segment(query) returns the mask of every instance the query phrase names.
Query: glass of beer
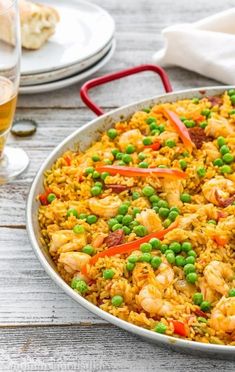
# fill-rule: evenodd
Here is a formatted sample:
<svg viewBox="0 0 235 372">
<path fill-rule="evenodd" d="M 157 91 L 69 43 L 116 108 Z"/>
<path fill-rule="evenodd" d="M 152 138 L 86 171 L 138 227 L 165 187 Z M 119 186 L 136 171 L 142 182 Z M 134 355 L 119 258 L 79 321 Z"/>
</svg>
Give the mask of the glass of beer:
<svg viewBox="0 0 235 372">
<path fill-rule="evenodd" d="M 0 184 L 7 182 L 17 176 L 25 170 L 29 162 L 28 157 L 22 149 L 6 146 L 6 142 L 13 122 L 15 111 L 19 86 L 20 74 L 21 41 L 20 38 L 20 20 L 17 0 L 0 0 Z"/>
</svg>

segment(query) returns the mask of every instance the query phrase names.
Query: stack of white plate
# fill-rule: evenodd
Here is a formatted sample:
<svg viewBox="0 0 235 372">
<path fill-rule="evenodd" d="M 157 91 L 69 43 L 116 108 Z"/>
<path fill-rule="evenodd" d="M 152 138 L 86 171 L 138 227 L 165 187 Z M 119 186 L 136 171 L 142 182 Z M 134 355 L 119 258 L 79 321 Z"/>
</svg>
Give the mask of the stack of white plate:
<svg viewBox="0 0 235 372">
<path fill-rule="evenodd" d="M 115 49 L 115 41 L 114 37 L 115 25 L 114 21 L 110 15 L 103 9 L 93 4 L 80 0 L 40 0 L 40 3 L 44 3 L 57 9 L 60 15 L 60 21 L 56 28 L 56 32 L 42 48 L 36 51 L 31 51 L 23 50 L 22 56 L 21 69 L 20 92 L 25 94 L 40 93 L 59 89 L 83 80 L 94 73 L 108 62 L 112 55 Z"/>
</svg>

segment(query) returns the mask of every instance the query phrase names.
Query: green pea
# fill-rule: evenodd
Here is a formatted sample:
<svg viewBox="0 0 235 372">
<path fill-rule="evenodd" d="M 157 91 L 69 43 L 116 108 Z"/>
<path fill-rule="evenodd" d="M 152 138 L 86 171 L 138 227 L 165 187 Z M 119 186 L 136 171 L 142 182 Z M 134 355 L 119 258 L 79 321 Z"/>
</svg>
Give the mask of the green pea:
<svg viewBox="0 0 235 372">
<path fill-rule="evenodd" d="M 165 334 L 165 333 L 167 329 L 167 327 L 164 323 L 160 322 L 159 322 L 154 329 L 154 331 L 161 334 Z"/>
<path fill-rule="evenodd" d="M 135 190 L 132 194 L 132 200 L 136 200 L 140 197 L 140 193 L 136 191 Z"/>
<path fill-rule="evenodd" d="M 93 186 L 91 189 L 91 194 L 94 196 L 100 195 L 102 193 L 102 189 L 101 188 L 97 186 Z"/>
<path fill-rule="evenodd" d="M 203 301 L 203 295 L 201 293 L 197 292 L 193 295 L 193 301 L 195 305 L 201 305 L 201 304 Z"/>
<path fill-rule="evenodd" d="M 122 223 L 123 217 L 123 215 L 118 215 L 115 217 L 118 222 L 118 223 Z"/>
<path fill-rule="evenodd" d="M 150 202 L 153 203 L 158 203 L 160 199 L 157 195 L 151 195 L 149 198 Z"/>
<path fill-rule="evenodd" d="M 143 152 L 140 152 L 138 155 L 138 159 L 142 161 L 143 160 L 147 157 L 146 156 Z"/>
<path fill-rule="evenodd" d="M 182 195 L 181 193 L 180 200 L 184 203 L 190 203 L 191 201 L 191 196 L 188 194 L 187 193 L 183 193 Z"/>
<path fill-rule="evenodd" d="M 151 186 L 145 186 L 142 191 L 143 195 L 147 197 L 149 197 L 155 194 L 155 189 Z"/>
<path fill-rule="evenodd" d="M 144 108 L 141 110 L 147 113 L 148 113 L 152 110 L 149 108 Z"/>
<path fill-rule="evenodd" d="M 84 174 L 85 172 L 85 175 L 93 174 L 94 170 L 94 168 L 92 167 L 88 167 L 86 168 Z"/>
<path fill-rule="evenodd" d="M 177 266 L 183 267 L 185 264 L 185 258 L 181 255 L 177 255 L 175 258 L 175 262 Z"/>
<path fill-rule="evenodd" d="M 79 219 L 82 220 L 86 220 L 87 216 L 88 215 L 84 213 L 80 213 L 82 214 L 79 214 Z"/>
<path fill-rule="evenodd" d="M 111 302 L 113 306 L 117 307 L 121 306 L 124 300 L 122 296 L 120 295 L 116 295 L 112 297 Z"/>
<path fill-rule="evenodd" d="M 188 256 L 196 258 L 197 255 L 195 251 L 193 250 L 189 250 L 187 253 Z"/>
<path fill-rule="evenodd" d="M 229 112 L 230 115 L 234 115 L 235 114 L 235 110 L 234 109 Z"/>
<path fill-rule="evenodd" d="M 134 216 L 135 216 L 141 212 L 140 208 L 136 207 L 134 207 L 132 212 Z M 135 222 L 134 220 L 133 222 Z"/>
<path fill-rule="evenodd" d="M 158 125 L 155 123 L 151 123 L 149 127 L 151 131 L 157 130 L 158 129 Z M 159 133 L 160 135 L 160 130 Z"/>
<path fill-rule="evenodd" d="M 124 216 L 123 217 L 122 221 L 123 225 L 127 225 L 127 226 L 133 221 L 133 217 L 130 215 L 128 214 Z"/>
<path fill-rule="evenodd" d="M 100 187 L 102 189 L 103 188 L 103 184 L 100 182 L 95 182 L 94 186 Z"/>
<path fill-rule="evenodd" d="M 122 160 L 122 158 L 124 154 L 120 152 L 119 151 L 116 155 L 116 159 L 118 160 Z"/>
<path fill-rule="evenodd" d="M 66 216 L 69 217 L 69 216 L 73 216 L 77 218 L 79 217 L 79 215 L 76 209 L 72 208 L 70 208 L 67 212 Z"/>
<path fill-rule="evenodd" d="M 172 148 L 176 146 L 176 142 L 173 140 L 169 140 L 171 139 L 165 141 L 165 145 L 170 148 Z"/>
<path fill-rule="evenodd" d="M 171 207 L 170 210 L 170 212 L 175 211 L 179 214 L 180 214 L 180 211 L 178 207 Z"/>
<path fill-rule="evenodd" d="M 134 269 L 135 265 L 134 263 L 128 262 L 127 261 L 126 267 L 127 271 L 132 271 Z"/>
<path fill-rule="evenodd" d="M 152 245 L 148 243 L 143 243 L 140 245 L 140 249 L 142 253 L 146 253 L 146 252 L 148 253 L 152 251 Z"/>
<path fill-rule="evenodd" d="M 143 143 L 145 146 L 153 144 L 152 143 L 152 139 L 150 137 L 146 137 L 143 139 Z"/>
<path fill-rule="evenodd" d="M 207 323 L 207 319 L 203 317 L 197 317 L 198 322 L 205 323 Z"/>
<path fill-rule="evenodd" d="M 161 263 L 162 263 L 162 259 L 160 257 L 156 256 L 152 258 L 151 261 L 151 265 L 153 268 L 154 269 L 158 269 Z"/>
<path fill-rule="evenodd" d="M 180 253 L 182 249 L 181 244 L 178 242 L 172 242 L 171 244 L 170 242 L 169 249 L 171 250 L 175 253 Z"/>
<path fill-rule="evenodd" d="M 107 165 L 112 165 L 112 161 L 109 159 L 104 159 L 104 163 Z"/>
<path fill-rule="evenodd" d="M 141 225 L 137 225 L 139 226 L 135 226 L 133 229 L 133 231 L 137 236 L 142 237 L 146 235 L 147 235 L 148 232 L 145 226 Z"/>
<path fill-rule="evenodd" d="M 154 136 L 158 136 L 160 133 L 161 132 L 157 129 L 155 129 L 151 131 L 151 135 Z"/>
<path fill-rule="evenodd" d="M 135 146 L 131 144 L 129 144 L 128 146 L 127 144 L 126 150 L 125 150 L 127 154 L 131 154 L 135 152 L 136 150 Z"/>
<path fill-rule="evenodd" d="M 115 271 L 112 269 L 105 269 L 103 272 L 103 277 L 105 280 L 112 279 L 115 274 Z"/>
<path fill-rule="evenodd" d="M 197 168 L 197 173 L 200 178 L 204 177 L 206 174 L 206 169 L 204 167 L 201 167 Z"/>
<path fill-rule="evenodd" d="M 152 259 L 152 255 L 150 253 L 147 252 L 143 253 L 140 257 L 140 261 L 143 262 L 150 262 Z"/>
<path fill-rule="evenodd" d="M 129 235 L 131 231 L 131 229 L 129 227 L 125 226 L 123 226 L 122 229 L 123 230 L 125 235 Z"/>
<path fill-rule="evenodd" d="M 113 128 L 110 128 L 107 132 L 108 137 L 111 139 L 112 139 L 116 138 L 117 134 L 117 130 Z"/>
<path fill-rule="evenodd" d="M 220 158 L 218 158 L 214 160 L 213 163 L 214 166 L 218 166 L 221 167 L 224 163 L 222 159 Z"/>
<path fill-rule="evenodd" d="M 166 254 L 166 258 L 169 263 L 171 264 L 175 263 L 175 256 L 174 252 L 170 252 Z"/>
<path fill-rule="evenodd" d="M 167 202 L 161 199 L 160 199 L 157 204 L 158 207 L 161 208 L 168 208 L 169 206 Z"/>
<path fill-rule="evenodd" d="M 183 242 L 181 246 L 182 251 L 187 252 L 191 251 L 192 249 L 192 244 L 189 242 Z"/>
<path fill-rule="evenodd" d="M 85 253 L 89 255 L 93 255 L 95 253 L 95 249 L 90 245 L 87 245 L 83 247 L 82 252 Z"/>
<path fill-rule="evenodd" d="M 167 228 L 171 225 L 172 221 L 168 218 L 164 220 L 163 225 L 164 228 Z"/>
<path fill-rule="evenodd" d="M 56 198 L 56 195 L 54 193 L 50 193 L 47 197 L 47 201 L 50 203 L 52 203 L 52 200 L 53 202 Z"/>
<path fill-rule="evenodd" d="M 96 223 L 98 219 L 97 216 L 93 215 L 88 215 L 86 220 L 88 224 L 92 224 Z"/>
<path fill-rule="evenodd" d="M 175 211 L 170 211 L 169 216 L 168 214 L 168 218 L 172 221 L 176 221 L 174 220 L 178 217 L 179 213 Z"/>
<path fill-rule="evenodd" d="M 235 95 L 235 89 L 231 89 L 228 91 L 228 95 L 231 96 Z"/>
<path fill-rule="evenodd" d="M 204 109 L 201 111 L 201 115 L 208 117 L 209 117 L 211 113 L 210 109 Z"/>
<path fill-rule="evenodd" d="M 168 217 L 170 210 L 168 208 L 164 208 L 162 206 L 159 210 L 159 216 L 164 218 L 167 217 Z"/>
<path fill-rule="evenodd" d="M 83 234 L 85 231 L 84 227 L 80 225 L 75 225 L 73 228 L 73 232 L 76 234 Z"/>
<path fill-rule="evenodd" d="M 194 264 L 195 262 L 195 257 L 191 256 L 187 256 L 189 257 L 185 258 L 185 264 Z"/>
<path fill-rule="evenodd" d="M 128 205 L 127 205 L 123 203 L 122 206 L 121 204 L 118 210 L 118 213 L 122 215 L 123 215 L 127 214 L 129 206 L 128 208 Z"/>
<path fill-rule="evenodd" d="M 217 143 L 219 147 L 221 147 L 226 144 L 226 140 L 223 136 L 219 136 L 217 139 Z"/>
<path fill-rule="evenodd" d="M 179 163 L 182 170 L 185 170 L 187 167 L 187 162 L 185 160 L 181 159 L 180 161 L 179 159 Z"/>
<path fill-rule="evenodd" d="M 156 123 L 156 118 L 154 117 L 149 117 L 146 119 L 146 123 L 149 125 L 153 123 Z"/>
<path fill-rule="evenodd" d="M 111 152 L 114 157 L 116 158 L 116 156 L 119 152 L 120 151 L 116 148 L 114 148 Z"/>
<path fill-rule="evenodd" d="M 186 281 L 189 283 L 193 284 L 197 281 L 198 277 L 196 273 L 194 272 L 192 272 L 186 275 Z"/>
<path fill-rule="evenodd" d="M 190 273 L 195 272 L 195 266 L 192 264 L 186 264 L 184 267 L 184 271 L 185 275 L 188 275 Z"/>
<path fill-rule="evenodd" d="M 230 97 L 231 102 L 234 106 L 235 104 L 235 95 L 233 95 L 231 96 Z"/>
<path fill-rule="evenodd" d="M 148 163 L 143 161 L 141 162 L 137 165 L 141 168 L 148 168 Z"/>
<path fill-rule="evenodd" d="M 159 211 L 159 207 L 158 207 L 155 205 L 154 204 L 152 208 L 157 214 Z"/>
<path fill-rule="evenodd" d="M 220 152 L 223 156 L 224 155 L 230 152 L 230 150 L 228 146 L 226 145 L 224 145 L 220 147 Z"/>
<path fill-rule="evenodd" d="M 191 128 L 195 126 L 195 121 L 193 120 L 185 120 L 184 123 L 187 128 Z"/>
<path fill-rule="evenodd" d="M 128 163 L 132 162 L 132 157 L 128 154 L 124 154 L 122 158 L 122 161 L 126 164 L 130 164 Z"/>
<path fill-rule="evenodd" d="M 225 163 L 228 164 L 232 163 L 234 160 L 234 156 L 232 154 L 228 153 L 226 153 L 222 158 Z"/>
<path fill-rule="evenodd" d="M 197 104 L 199 103 L 199 98 L 196 97 L 192 99 L 192 103 Z"/>
<path fill-rule="evenodd" d="M 232 168 L 228 165 L 223 165 L 222 167 L 221 165 L 220 172 L 223 174 L 228 174 L 232 173 Z"/>
<path fill-rule="evenodd" d="M 161 247 L 161 241 L 157 238 L 153 238 L 151 239 L 150 239 L 149 243 L 150 243 L 153 249 L 160 249 Z"/>
<path fill-rule="evenodd" d="M 104 181 L 110 174 L 108 172 L 105 172 L 101 173 L 101 179 Z"/>
<path fill-rule="evenodd" d="M 162 254 L 163 253 L 164 254 L 168 249 L 169 248 L 167 244 L 161 244 L 160 250 Z"/>
<path fill-rule="evenodd" d="M 112 226 L 112 230 L 113 232 L 117 230 L 119 230 L 123 228 L 123 225 L 119 223 L 116 224 Z"/>
<path fill-rule="evenodd" d="M 186 119 L 187 121 L 187 118 L 182 116 L 181 115 L 180 119 L 183 123 Z"/>
<path fill-rule="evenodd" d="M 202 303 L 200 305 L 200 309 L 205 312 L 209 311 L 211 307 L 211 306 L 210 302 L 206 301 L 202 301 Z"/>
<path fill-rule="evenodd" d="M 115 218 L 113 218 L 109 220 L 108 223 L 109 228 L 111 228 L 116 224 L 118 223 L 117 219 Z"/>
<path fill-rule="evenodd" d="M 235 288 L 233 288 L 229 290 L 228 295 L 230 297 L 235 297 Z"/>
<path fill-rule="evenodd" d="M 100 159 L 99 155 L 95 154 L 92 156 L 92 160 L 95 162 L 100 161 Z"/>
<path fill-rule="evenodd" d="M 80 279 L 74 278 L 71 283 L 71 287 L 79 292 L 79 293 L 84 294 L 88 291 L 88 287 L 85 281 Z"/>
<path fill-rule="evenodd" d="M 132 263 L 136 263 L 138 261 L 138 257 L 133 255 L 128 257 L 128 261 Z"/>
<path fill-rule="evenodd" d="M 162 124 L 161 123 L 158 127 L 158 129 L 160 132 L 161 133 L 165 131 L 165 126 Z"/>
<path fill-rule="evenodd" d="M 210 224 L 217 225 L 217 222 L 214 220 L 208 220 L 208 222 L 206 223 Z"/>
<path fill-rule="evenodd" d="M 92 176 L 95 180 L 96 179 L 100 177 L 100 173 L 98 171 L 94 171 L 92 174 Z"/>
<path fill-rule="evenodd" d="M 200 125 L 201 128 L 204 129 L 207 127 L 208 123 L 205 121 L 203 122 L 201 122 Z"/>
</svg>

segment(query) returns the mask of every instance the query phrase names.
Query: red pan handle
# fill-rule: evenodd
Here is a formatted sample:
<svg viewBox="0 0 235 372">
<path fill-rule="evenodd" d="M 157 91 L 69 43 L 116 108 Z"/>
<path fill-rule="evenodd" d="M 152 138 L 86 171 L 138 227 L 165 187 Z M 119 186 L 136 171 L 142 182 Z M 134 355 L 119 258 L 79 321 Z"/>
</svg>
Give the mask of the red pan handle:
<svg viewBox="0 0 235 372">
<path fill-rule="evenodd" d="M 88 81 L 81 87 L 80 94 L 82 100 L 93 112 L 99 116 L 104 114 L 104 111 L 97 105 L 93 102 L 88 93 L 88 91 L 92 88 L 121 78 L 141 72 L 146 71 L 152 71 L 158 74 L 160 77 L 165 90 L 168 93 L 173 91 L 172 87 L 167 74 L 164 69 L 159 66 L 155 65 L 147 64 L 142 65 L 116 72 L 105 75 Z"/>
</svg>

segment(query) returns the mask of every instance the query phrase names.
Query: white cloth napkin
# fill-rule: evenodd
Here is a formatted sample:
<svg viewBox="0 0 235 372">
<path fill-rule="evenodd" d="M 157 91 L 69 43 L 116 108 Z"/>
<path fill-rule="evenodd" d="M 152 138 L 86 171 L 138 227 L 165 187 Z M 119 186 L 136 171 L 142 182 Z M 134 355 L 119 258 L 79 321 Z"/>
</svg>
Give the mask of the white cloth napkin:
<svg viewBox="0 0 235 372">
<path fill-rule="evenodd" d="M 191 24 L 178 24 L 164 29 L 162 33 L 165 39 L 165 48 L 154 54 L 153 59 L 155 63 L 164 66 L 179 66 L 189 70 L 194 71 L 208 77 L 230 85 L 235 84 L 235 8 L 233 8 L 206 18 L 198 22 Z"/>
</svg>

